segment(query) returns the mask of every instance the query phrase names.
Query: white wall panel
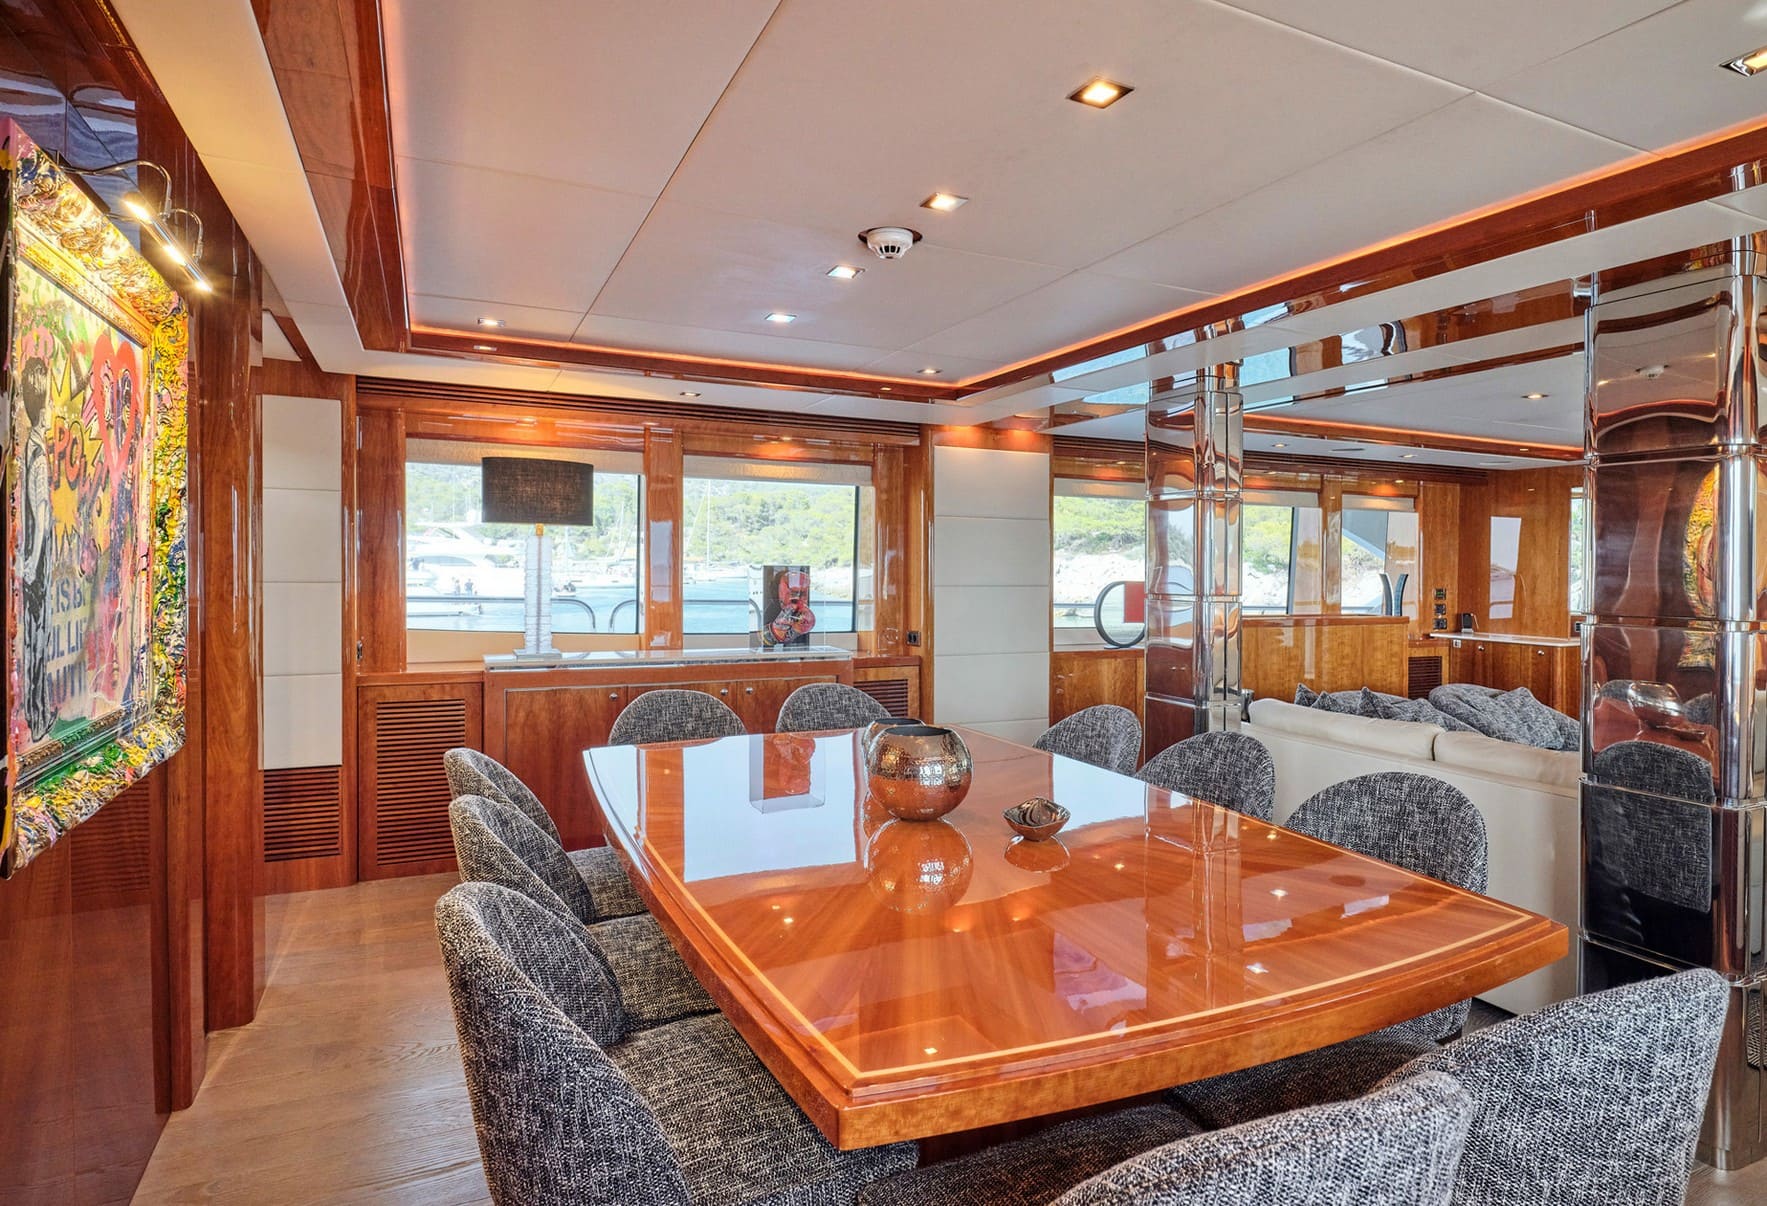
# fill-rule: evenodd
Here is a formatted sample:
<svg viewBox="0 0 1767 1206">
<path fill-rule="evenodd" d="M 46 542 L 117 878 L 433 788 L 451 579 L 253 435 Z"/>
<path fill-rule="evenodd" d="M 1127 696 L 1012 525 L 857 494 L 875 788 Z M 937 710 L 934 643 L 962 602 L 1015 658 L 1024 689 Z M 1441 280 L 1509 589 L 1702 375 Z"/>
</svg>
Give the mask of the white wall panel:
<svg viewBox="0 0 1767 1206">
<path fill-rule="evenodd" d="M 342 521 L 341 404 L 335 400 L 266 396 L 263 401 L 264 661 L 263 706 L 263 768 L 336 765 L 342 761 Z"/>
<path fill-rule="evenodd" d="M 1047 726 L 1049 685 L 1050 565 L 1050 462 L 1045 454 L 941 446 L 934 451 L 932 561 L 934 657 L 934 715 L 941 723 L 973 725 L 1013 740 L 1031 741 Z"/>
</svg>

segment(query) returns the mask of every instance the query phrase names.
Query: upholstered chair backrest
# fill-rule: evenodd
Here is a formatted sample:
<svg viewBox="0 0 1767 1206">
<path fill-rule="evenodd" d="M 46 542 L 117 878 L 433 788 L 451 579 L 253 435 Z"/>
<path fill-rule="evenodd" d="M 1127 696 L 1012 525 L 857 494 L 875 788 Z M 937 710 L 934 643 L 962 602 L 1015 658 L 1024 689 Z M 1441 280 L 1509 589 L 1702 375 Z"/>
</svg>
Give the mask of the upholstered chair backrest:
<svg viewBox="0 0 1767 1206">
<path fill-rule="evenodd" d="M 860 728 L 875 721 L 890 719 L 890 713 L 883 705 L 866 693 L 846 684 L 827 682 L 807 684 L 795 690 L 782 705 L 775 730 L 783 733 Z"/>
<path fill-rule="evenodd" d="M 555 823 L 545 807 L 527 786 L 507 768 L 481 751 L 460 747 L 445 752 L 443 761 L 453 797 L 469 795 L 501 800 L 515 806 L 556 843 L 562 847 L 562 839 Z"/>
<path fill-rule="evenodd" d="M 587 886 L 566 853 L 537 828 L 517 807 L 499 800 L 462 795 L 451 802 L 449 814 L 461 879 L 496 883 L 524 894 L 560 915 L 582 924 L 597 920 Z"/>
<path fill-rule="evenodd" d="M 1095 705 L 1076 712 L 1047 729 L 1034 744 L 1037 749 L 1067 757 L 1122 774 L 1131 774 L 1139 763 L 1142 735 L 1140 724 L 1133 712 L 1117 705 Z"/>
<path fill-rule="evenodd" d="M 601 1049 L 622 1035 L 617 992 L 598 960 L 590 956 L 581 929 L 509 888 L 489 883 L 465 883 L 454 888 L 437 902 L 436 919 L 485 1176 L 497 1206 L 559 1206 L 640 1201 L 668 1206 L 686 1206 L 690 1195 L 655 1112 Z"/>
<path fill-rule="evenodd" d="M 1404 1203 L 1408 1206 L 1441 1206 L 1449 1202 L 1473 1110 L 1471 1098 L 1448 1076 L 1423 1074 L 1347 1101 L 1306 1108 L 1175 1141 L 1119 1164 L 1079 1184 L 1057 1199 L 1057 1206 L 1178 1206 L 1182 1203 L 1243 1204 L 1307 1203 L 1311 1206 L 1363 1206 L 1368 1203 Z"/>
<path fill-rule="evenodd" d="M 1202 733 L 1171 746 L 1147 762 L 1136 774 L 1137 778 L 1160 787 L 1209 801 L 1266 822 L 1273 821 L 1276 778 L 1273 759 L 1264 744 L 1249 735 L 1230 731 Z"/>
<path fill-rule="evenodd" d="M 658 689 L 643 693 L 626 705 L 614 722 L 609 737 L 610 745 L 627 745 L 711 739 L 740 735 L 746 732 L 741 720 L 721 701 L 705 692 L 683 689 Z"/>
<path fill-rule="evenodd" d="M 1301 804 L 1286 827 L 1476 893 L 1487 889 L 1488 845 L 1483 817 L 1462 791 L 1439 779 L 1409 772 L 1382 772 L 1354 778 L 1325 788 Z"/>
<path fill-rule="evenodd" d="M 1389 1078 L 1387 1084 L 1430 1071 L 1451 1075 L 1474 1100 L 1476 1111 L 1458 1176 L 1455 1201 L 1505 1206 L 1550 1202 L 1558 1206 L 1615 1206 L 1619 1203 L 1679 1203 L 1685 1192 L 1732 990 L 1718 973 L 1702 969 L 1644 981 L 1565 1001 L 1482 1029 L 1414 1060 Z"/>
</svg>

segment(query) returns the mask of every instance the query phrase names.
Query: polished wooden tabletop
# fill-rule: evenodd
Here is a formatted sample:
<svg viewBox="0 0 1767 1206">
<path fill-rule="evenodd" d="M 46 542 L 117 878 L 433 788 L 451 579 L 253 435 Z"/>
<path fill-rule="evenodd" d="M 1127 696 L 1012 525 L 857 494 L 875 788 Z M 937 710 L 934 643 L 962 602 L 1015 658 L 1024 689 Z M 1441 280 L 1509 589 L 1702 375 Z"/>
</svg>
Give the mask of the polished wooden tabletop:
<svg viewBox="0 0 1767 1206">
<path fill-rule="evenodd" d="M 766 734 L 701 743 L 592 749 L 584 756 L 609 839 L 626 855 L 637 889 L 727 1016 L 824 1134 L 843 1149 L 949 1133 L 1126 1098 L 1357 1036 L 1471 996 L 1549 964 L 1567 952 L 1566 930 L 1546 918 L 1139 781 L 963 729 L 976 765 L 969 797 L 941 822 L 893 821 L 869 800 L 855 734 Z M 1055 841 L 1016 841 L 1000 811 L 1034 794 L 1056 799 L 1074 815 Z"/>
</svg>

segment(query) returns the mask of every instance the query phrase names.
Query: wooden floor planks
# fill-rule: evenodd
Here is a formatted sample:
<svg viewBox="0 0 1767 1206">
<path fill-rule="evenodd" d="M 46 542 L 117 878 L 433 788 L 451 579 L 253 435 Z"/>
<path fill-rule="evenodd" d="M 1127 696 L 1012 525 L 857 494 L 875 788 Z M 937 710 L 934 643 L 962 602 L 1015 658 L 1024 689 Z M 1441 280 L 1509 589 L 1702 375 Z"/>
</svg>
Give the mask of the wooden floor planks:
<svg viewBox="0 0 1767 1206">
<path fill-rule="evenodd" d="M 138 1206 L 211 1202 L 267 1205 L 365 1202 L 443 1206 L 487 1202 L 433 923 L 433 903 L 456 879 L 442 874 L 270 898 L 267 909 L 269 981 L 256 1021 L 210 1037 L 208 1074 L 193 1106 L 170 1119 L 134 1199 Z M 1767 1160 L 1736 1174 L 1697 1168 L 1687 1199 L 1690 1206 L 1735 1206 L 1767 1200 Z"/>
</svg>

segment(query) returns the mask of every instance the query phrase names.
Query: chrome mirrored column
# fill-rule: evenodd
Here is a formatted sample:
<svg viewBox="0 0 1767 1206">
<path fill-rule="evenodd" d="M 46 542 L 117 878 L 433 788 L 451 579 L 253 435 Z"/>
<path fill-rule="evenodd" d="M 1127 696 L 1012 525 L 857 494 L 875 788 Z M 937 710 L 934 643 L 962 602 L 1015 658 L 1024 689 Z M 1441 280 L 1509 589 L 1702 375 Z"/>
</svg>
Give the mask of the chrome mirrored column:
<svg viewBox="0 0 1767 1206">
<path fill-rule="evenodd" d="M 1767 972 L 1763 949 L 1763 854 L 1767 833 L 1767 508 L 1767 417 L 1761 405 L 1767 255 L 1754 240 L 1739 240 L 1707 267 L 1624 288 L 1596 287 L 1587 327 L 1591 622 L 1585 629 L 1582 970 L 1586 992 L 1692 965 L 1715 968 L 1737 986 L 1703 1137 L 1702 1157 L 1724 1169 L 1750 1163 L 1766 1154 L 1767 1039 L 1759 1003 Z"/>
<path fill-rule="evenodd" d="M 1146 696 L 1147 756 L 1199 732 L 1238 727 L 1240 716 L 1240 514 L 1243 471 L 1243 429 L 1237 365 L 1223 365 L 1195 375 L 1159 383 L 1146 411 L 1146 465 L 1148 490 Z"/>
</svg>

